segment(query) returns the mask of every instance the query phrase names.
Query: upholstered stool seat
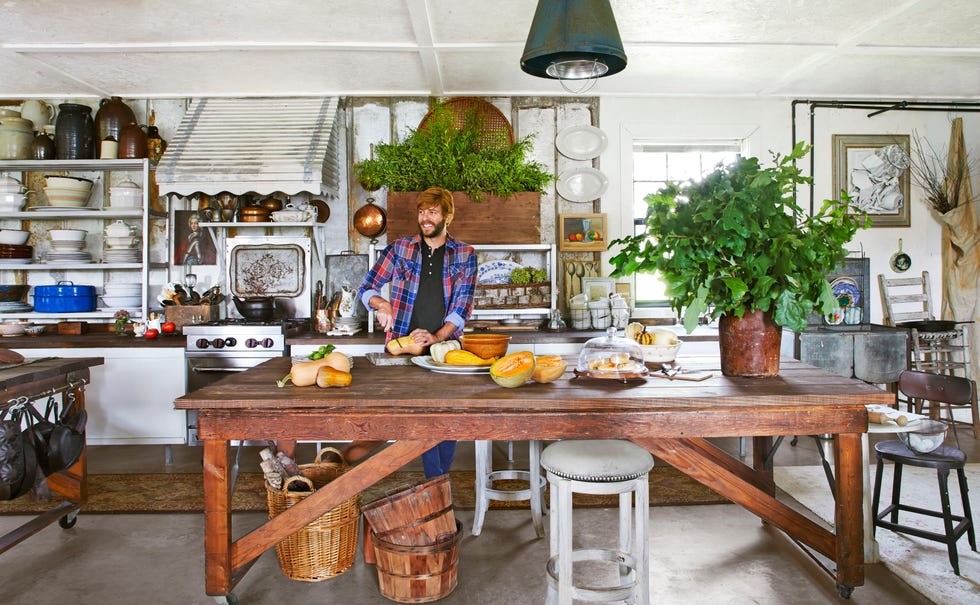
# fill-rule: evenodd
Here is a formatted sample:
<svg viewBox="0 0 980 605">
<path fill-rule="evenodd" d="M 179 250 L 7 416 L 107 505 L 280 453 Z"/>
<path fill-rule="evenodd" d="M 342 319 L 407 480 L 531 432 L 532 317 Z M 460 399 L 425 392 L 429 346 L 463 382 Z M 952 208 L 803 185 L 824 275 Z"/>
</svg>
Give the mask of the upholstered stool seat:
<svg viewBox="0 0 980 605">
<path fill-rule="evenodd" d="M 542 497 L 546 484 L 540 470 L 541 442 L 536 440 L 529 441 L 529 462 L 528 469 L 493 469 L 492 454 L 492 441 L 480 440 L 475 442 L 475 510 L 472 535 L 479 536 L 491 501 L 522 501 L 529 500 L 533 524 L 537 537 L 544 537 L 544 532 L 542 517 L 543 508 Z M 494 481 L 514 479 L 528 482 L 528 489 L 516 489 L 494 488 Z"/>
<path fill-rule="evenodd" d="M 649 605 L 649 550 L 648 535 L 649 497 L 649 473 L 655 463 L 650 453 L 638 445 L 622 440 L 567 440 L 551 444 L 542 452 L 541 465 L 546 471 L 550 489 L 550 556 L 547 566 L 549 604 L 571 605 L 573 599 L 587 601 L 624 601 L 637 605 Z M 618 548 L 572 549 L 572 493 L 603 495 L 619 494 L 619 533 Z M 619 584 L 612 586 L 586 586 L 573 582 L 573 562 L 613 562 L 619 567 Z"/>
<path fill-rule="evenodd" d="M 966 457 L 963 451 L 952 447 L 944 446 L 929 454 L 920 454 L 910 449 L 902 441 L 892 441 L 879 442 L 875 446 L 877 461 L 872 507 L 875 528 L 880 527 L 946 544 L 949 558 L 955 574 L 959 575 L 958 555 L 956 541 L 966 532 L 972 550 L 977 550 L 974 526 L 969 502 L 967 481 L 964 469 Z M 903 465 L 937 469 L 942 511 L 934 511 L 900 503 L 902 473 Z M 943 519 L 944 530 L 942 534 L 898 523 L 900 511 Z M 883 463 L 886 459 L 894 462 L 894 471 L 891 504 L 879 513 L 879 508 Z M 949 470 L 956 470 L 963 510 L 963 516 L 951 514 L 948 484 Z"/>
</svg>

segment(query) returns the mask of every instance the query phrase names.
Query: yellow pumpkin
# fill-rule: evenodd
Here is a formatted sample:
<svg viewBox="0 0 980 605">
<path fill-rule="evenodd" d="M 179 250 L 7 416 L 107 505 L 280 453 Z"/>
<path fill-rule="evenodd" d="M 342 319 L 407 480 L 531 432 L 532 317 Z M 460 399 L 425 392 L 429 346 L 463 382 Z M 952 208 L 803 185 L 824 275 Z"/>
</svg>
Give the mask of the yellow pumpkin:
<svg viewBox="0 0 980 605">
<path fill-rule="evenodd" d="M 535 367 L 535 358 L 532 352 L 523 351 L 505 355 L 491 365 L 490 370 L 491 377 L 498 385 L 509 388 L 514 388 L 524 385 L 532 375 Z"/>
<path fill-rule="evenodd" d="M 541 383 L 547 383 L 556 380 L 562 376 L 567 366 L 567 362 L 558 355 L 540 355 L 535 358 L 535 363 L 531 378 L 536 382 Z"/>
</svg>

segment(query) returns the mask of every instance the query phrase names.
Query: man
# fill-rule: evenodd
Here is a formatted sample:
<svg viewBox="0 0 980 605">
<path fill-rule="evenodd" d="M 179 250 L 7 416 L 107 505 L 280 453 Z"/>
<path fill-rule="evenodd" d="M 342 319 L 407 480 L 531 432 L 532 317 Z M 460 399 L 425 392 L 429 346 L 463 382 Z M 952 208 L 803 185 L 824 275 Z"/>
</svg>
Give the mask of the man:
<svg viewBox="0 0 980 605">
<path fill-rule="evenodd" d="M 421 193 L 417 202 L 419 235 L 398 239 L 386 248 L 358 290 L 358 297 L 366 307 L 375 311 L 377 320 L 387 334 L 386 341 L 409 334 L 416 343 L 427 346 L 462 335 L 464 324 L 471 314 L 477 274 L 477 257 L 474 248 L 453 238 L 446 232 L 454 217 L 453 195 L 441 187 L 432 187 Z M 445 441 L 421 456 L 426 477 L 434 477 L 448 472 L 455 453 L 455 441 Z M 353 442 L 345 452 L 349 461 L 357 461 L 378 446 L 381 442 Z M 387 283 L 391 283 L 391 300 L 384 299 L 379 290 Z"/>
</svg>

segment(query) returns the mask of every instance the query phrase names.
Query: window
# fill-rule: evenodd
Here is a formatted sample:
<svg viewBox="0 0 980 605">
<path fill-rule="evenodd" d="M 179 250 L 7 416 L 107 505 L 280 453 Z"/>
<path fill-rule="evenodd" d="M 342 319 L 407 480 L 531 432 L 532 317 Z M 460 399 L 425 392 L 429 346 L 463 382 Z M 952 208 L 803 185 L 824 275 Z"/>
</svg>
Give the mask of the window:
<svg viewBox="0 0 980 605">
<path fill-rule="evenodd" d="M 648 206 L 644 199 L 646 195 L 657 192 L 668 182 L 682 182 L 699 179 L 713 170 L 720 163 L 729 164 L 739 157 L 742 146 L 741 141 L 710 142 L 686 144 L 655 144 L 635 140 L 633 147 L 633 197 L 632 212 L 635 234 L 642 234 L 645 230 L 645 218 Z M 664 286 L 657 275 L 637 274 L 635 278 L 636 307 L 668 306 Z"/>
</svg>

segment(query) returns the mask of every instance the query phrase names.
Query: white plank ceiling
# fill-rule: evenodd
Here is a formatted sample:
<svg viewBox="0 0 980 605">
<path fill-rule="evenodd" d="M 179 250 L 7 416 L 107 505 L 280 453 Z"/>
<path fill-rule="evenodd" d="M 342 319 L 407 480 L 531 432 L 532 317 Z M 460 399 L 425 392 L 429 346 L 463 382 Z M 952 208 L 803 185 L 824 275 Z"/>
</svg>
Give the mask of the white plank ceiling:
<svg viewBox="0 0 980 605">
<path fill-rule="evenodd" d="M 237 0 L 233 3 L 190 0 L 0 0 L 0 98 L 101 97 L 112 94 L 130 98 L 171 98 L 205 96 L 401 95 L 563 95 L 559 83 L 523 74 L 518 65 L 537 0 Z M 980 95 L 980 0 L 611 0 L 629 61 L 626 71 L 601 80 L 589 95 L 715 96 L 826 98 L 977 99 Z"/>
</svg>

